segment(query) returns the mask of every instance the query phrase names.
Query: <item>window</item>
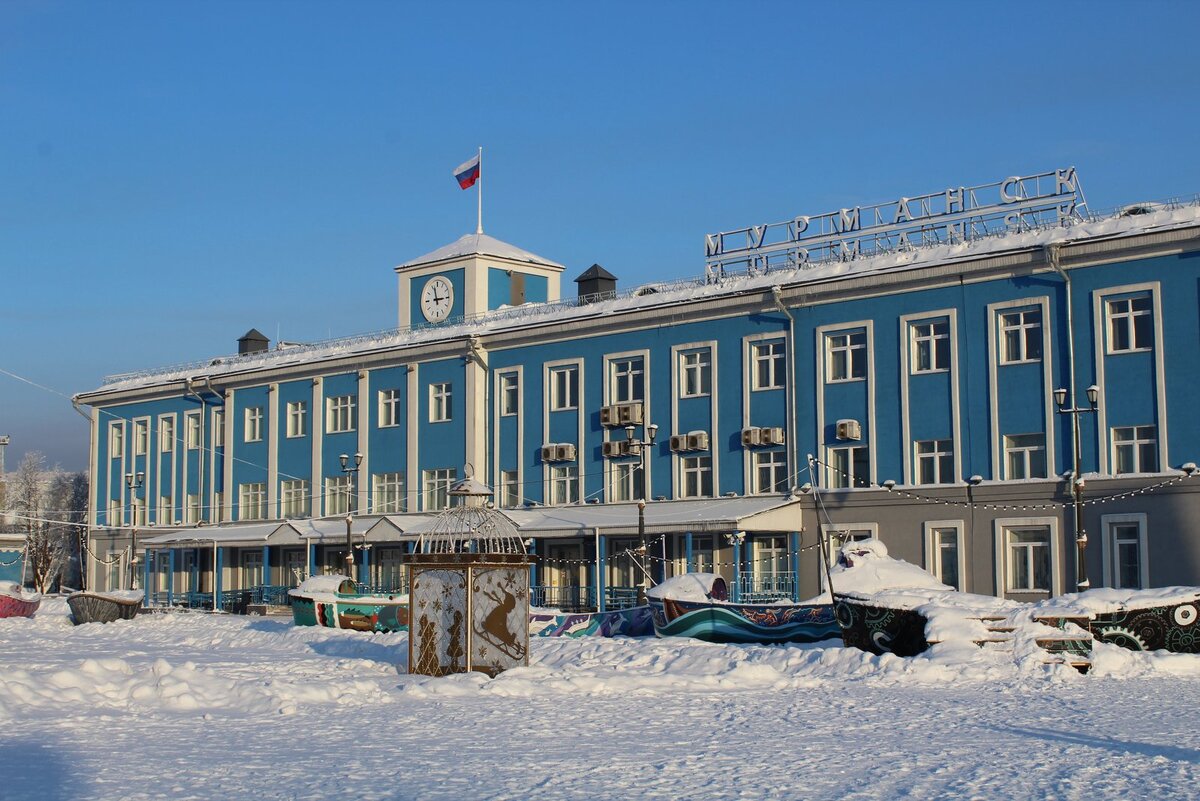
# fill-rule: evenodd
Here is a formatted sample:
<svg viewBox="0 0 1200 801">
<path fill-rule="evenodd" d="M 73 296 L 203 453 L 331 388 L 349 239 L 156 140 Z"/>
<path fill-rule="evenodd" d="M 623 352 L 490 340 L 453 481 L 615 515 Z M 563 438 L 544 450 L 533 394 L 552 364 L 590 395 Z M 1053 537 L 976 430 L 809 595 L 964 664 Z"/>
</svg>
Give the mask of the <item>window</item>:
<svg viewBox="0 0 1200 801">
<path fill-rule="evenodd" d="M 963 589 L 960 567 L 961 546 L 960 542 L 961 524 L 934 524 L 926 523 L 929 571 L 943 583 L 959 591 Z"/>
<path fill-rule="evenodd" d="M 400 393 L 398 389 L 387 389 L 378 391 L 378 427 L 397 427 L 400 423 Z"/>
<path fill-rule="evenodd" d="M 185 416 L 185 436 L 187 449 L 197 449 L 201 447 L 201 418 L 199 413 L 187 413 Z"/>
<path fill-rule="evenodd" d="M 916 466 L 916 476 L 918 484 L 945 484 L 954 483 L 953 439 L 918 441 L 914 443 Z"/>
<path fill-rule="evenodd" d="M 225 414 L 223 409 L 216 409 L 213 412 L 212 424 L 213 422 L 213 429 L 214 447 L 223 447 L 225 440 Z"/>
<path fill-rule="evenodd" d="M 406 511 L 405 484 L 405 477 L 403 471 L 373 474 L 372 486 L 373 512 L 377 514 L 393 514 Z"/>
<path fill-rule="evenodd" d="M 351 395 L 326 398 L 326 433 L 339 433 L 355 431 L 356 426 L 355 422 L 356 412 L 356 396 Z"/>
<path fill-rule="evenodd" d="M 681 458 L 681 481 L 680 496 L 684 498 L 711 497 L 713 492 L 712 460 L 710 456 L 696 456 Z"/>
<path fill-rule="evenodd" d="M 864 379 L 866 375 L 866 331 L 849 333 L 830 335 L 826 336 L 827 364 L 827 380 L 832 382 Z"/>
<path fill-rule="evenodd" d="M 1112 439 L 1114 474 L 1155 472 L 1159 470 L 1156 439 L 1156 426 L 1151 425 L 1119 427 L 1112 428 Z"/>
<path fill-rule="evenodd" d="M 110 458 L 115 459 L 122 458 L 124 451 L 124 422 L 115 422 L 110 424 L 109 429 L 109 452 Z"/>
<path fill-rule="evenodd" d="M 753 486 L 755 494 L 788 492 L 787 460 L 785 452 L 781 450 L 752 451 Z"/>
<path fill-rule="evenodd" d="M 309 494 L 309 481 L 304 479 L 292 479 L 281 482 L 281 514 L 286 519 L 291 519 L 308 517 L 310 513 Z"/>
<path fill-rule="evenodd" d="M 500 400 L 500 415 L 509 416 L 518 414 L 519 392 L 519 377 L 516 371 L 500 374 L 500 388 L 499 392 Z"/>
<path fill-rule="evenodd" d="M 1014 592 L 1051 592 L 1051 580 L 1050 528 L 1043 526 L 1032 527 L 1010 528 L 1006 530 L 1008 553 L 1008 590 Z"/>
<path fill-rule="evenodd" d="M 106 522 L 109 527 L 115 527 L 124 525 L 122 505 L 119 499 L 110 499 L 108 503 L 107 516 Z"/>
<path fill-rule="evenodd" d="M 1041 433 L 1029 434 L 1005 435 L 1004 440 L 1006 479 L 1012 480 L 1047 477 L 1047 469 L 1045 449 L 1045 435 Z"/>
<path fill-rule="evenodd" d="M 756 391 L 761 390 L 782 389 L 785 385 L 786 372 L 785 355 L 785 348 L 782 340 L 768 342 L 756 343 L 751 346 L 752 373 L 751 380 L 751 388 Z"/>
<path fill-rule="evenodd" d="M 999 314 L 1001 347 L 1000 362 L 1004 364 L 1037 361 L 1042 358 L 1042 310 L 1039 308 Z"/>
<path fill-rule="evenodd" d="M 349 513 L 350 507 L 351 477 L 347 475 L 333 477 L 326 477 L 325 482 L 325 516 L 341 516 Z"/>
<path fill-rule="evenodd" d="M 185 523 L 189 525 L 196 525 L 201 519 L 201 506 L 199 494 L 188 494 L 186 498 Z"/>
<path fill-rule="evenodd" d="M 500 472 L 499 490 L 500 508 L 514 508 L 522 505 L 522 494 L 517 470 L 505 470 Z"/>
<path fill-rule="evenodd" d="M 456 480 L 456 468 L 442 468 L 441 469 L 425 470 L 423 474 L 423 511 L 435 511 L 448 508 L 450 497 L 448 493 L 450 487 Z"/>
<path fill-rule="evenodd" d="M 262 520 L 267 518 L 266 487 L 265 483 L 258 482 L 254 483 L 244 483 L 239 486 L 239 520 Z"/>
<path fill-rule="evenodd" d="M 159 504 L 156 513 L 156 522 L 160 525 L 172 525 L 175 521 L 173 499 L 171 496 L 163 495 L 159 497 Z"/>
<path fill-rule="evenodd" d="M 149 445 L 149 425 L 148 421 L 142 420 L 134 421 L 134 456 L 143 456 L 148 453 Z"/>
<path fill-rule="evenodd" d="M 159 420 L 159 449 L 161 453 L 166 453 L 173 452 L 175 435 L 174 430 L 174 417 L 161 417 Z"/>
<path fill-rule="evenodd" d="M 450 421 L 452 417 L 452 389 L 449 383 L 430 384 L 429 391 L 430 398 L 429 417 L 430 422 L 443 422 Z"/>
<path fill-rule="evenodd" d="M 286 411 L 287 420 L 286 427 L 286 437 L 291 438 L 306 437 L 307 429 L 307 402 L 303 401 L 287 402 Z"/>
<path fill-rule="evenodd" d="M 1153 345 L 1152 314 L 1151 296 L 1145 295 L 1137 297 L 1112 300 L 1107 301 L 1108 323 L 1108 353 L 1114 353 L 1150 350 Z"/>
<path fill-rule="evenodd" d="M 1102 519 L 1106 540 L 1104 544 L 1105 561 L 1109 564 L 1111 586 L 1120 589 L 1144 589 L 1148 574 L 1145 563 L 1145 539 L 1144 530 L 1146 518 L 1144 514 L 1132 514 L 1128 515 L 1106 515 Z"/>
<path fill-rule="evenodd" d="M 692 543 L 692 561 L 695 572 L 714 572 L 715 563 L 714 554 L 714 537 L 710 535 L 694 535 Z"/>
<path fill-rule="evenodd" d="M 643 361 L 642 357 L 617 359 L 610 362 L 610 390 L 612 403 L 641 402 L 645 397 L 645 391 Z"/>
<path fill-rule="evenodd" d="M 680 359 L 680 384 L 682 397 L 697 397 L 710 395 L 712 370 L 710 349 L 682 353 Z"/>
<path fill-rule="evenodd" d="M 613 502 L 629 502 L 645 498 L 644 481 L 644 474 L 639 463 L 635 462 L 612 463 L 610 475 L 610 491 L 608 501 Z"/>
<path fill-rule="evenodd" d="M 579 396 L 578 367 L 565 367 L 551 368 L 549 372 L 550 386 L 550 411 L 556 411 L 578 408 Z"/>
<path fill-rule="evenodd" d="M 939 322 L 930 322 L 911 325 L 912 348 L 911 353 L 912 362 L 911 369 L 913 373 L 943 371 L 950 368 L 950 349 L 949 322 L 944 320 Z"/>
<path fill-rule="evenodd" d="M 865 487 L 869 485 L 869 449 L 865 446 L 849 446 L 845 447 L 828 447 L 829 459 L 827 485 L 831 488 Z"/>
<path fill-rule="evenodd" d="M 262 440 L 262 431 L 263 411 L 261 407 L 249 407 L 244 410 L 244 442 L 258 442 Z"/>
<path fill-rule="evenodd" d="M 215 492 L 213 499 L 213 523 L 218 524 L 224 522 L 225 518 L 224 492 Z"/>
<path fill-rule="evenodd" d="M 145 526 L 147 523 L 147 506 L 145 498 L 135 497 L 132 500 L 132 525 L 137 526 Z"/>
<path fill-rule="evenodd" d="M 556 505 L 563 505 L 579 502 L 579 491 L 578 470 L 577 466 L 555 465 L 550 468 L 551 504 Z"/>
</svg>

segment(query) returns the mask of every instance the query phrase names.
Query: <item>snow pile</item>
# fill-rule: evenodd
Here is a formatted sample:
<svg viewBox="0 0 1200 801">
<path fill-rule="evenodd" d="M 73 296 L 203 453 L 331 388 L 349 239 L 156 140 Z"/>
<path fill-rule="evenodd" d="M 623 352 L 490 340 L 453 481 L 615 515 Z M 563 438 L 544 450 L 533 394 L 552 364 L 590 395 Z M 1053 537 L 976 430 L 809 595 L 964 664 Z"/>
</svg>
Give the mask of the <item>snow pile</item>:
<svg viewBox="0 0 1200 801">
<path fill-rule="evenodd" d="M 30 591 L 26 591 L 21 584 L 11 581 L 0 581 L 0 593 L 22 601 L 33 602 L 37 600 L 41 597 L 38 593 Z"/>
<path fill-rule="evenodd" d="M 943 584 L 925 570 L 907 562 L 889 557 L 887 547 L 881 540 L 875 538 L 845 543 L 840 550 L 837 561 L 830 569 L 830 579 L 836 594 L 871 595 L 886 591 L 910 589 L 926 592 L 950 592 L 952 588 Z"/>
<path fill-rule="evenodd" d="M 727 596 L 724 579 L 719 575 L 711 573 L 687 573 L 670 578 L 647 590 L 646 595 L 651 598 L 698 602 L 723 601 Z"/>
<path fill-rule="evenodd" d="M 1200 603 L 1200 591 L 1196 587 L 1176 586 L 1141 590 L 1100 588 L 1092 589 L 1082 593 L 1067 594 L 1040 602 L 1036 606 L 1047 609 L 1042 614 L 1061 611 L 1063 617 L 1074 617 L 1124 612 L 1131 609 L 1170 606 L 1187 603 Z"/>
<path fill-rule="evenodd" d="M 343 575 L 334 574 L 330 575 L 314 575 L 306 579 L 295 588 L 288 591 L 289 596 L 311 598 L 327 602 L 336 600 L 335 595 L 339 593 L 347 594 L 356 593 L 357 587 L 349 577 Z"/>
</svg>

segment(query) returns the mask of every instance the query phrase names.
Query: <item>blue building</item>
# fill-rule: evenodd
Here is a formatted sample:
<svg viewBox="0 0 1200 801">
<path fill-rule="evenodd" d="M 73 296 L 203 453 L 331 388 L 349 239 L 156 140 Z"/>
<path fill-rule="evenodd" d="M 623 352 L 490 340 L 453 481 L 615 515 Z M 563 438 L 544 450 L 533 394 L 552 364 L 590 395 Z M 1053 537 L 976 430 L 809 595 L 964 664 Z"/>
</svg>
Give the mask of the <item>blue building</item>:
<svg viewBox="0 0 1200 801">
<path fill-rule="evenodd" d="M 1030 600 L 1073 590 L 1080 584 L 1129 587 L 1200 583 L 1194 462 L 1200 455 L 1200 420 L 1191 411 L 1191 382 L 1200 360 L 1200 208 L 1193 201 L 1135 205 L 1104 216 L 1089 213 L 1073 168 L 708 235 L 703 277 L 618 290 L 616 278 L 597 264 L 578 277 L 578 293 L 561 296 L 562 265 L 478 233 L 398 266 L 398 328 L 368 336 L 273 348 L 253 329 L 239 340 L 239 353 L 186 366 L 114 376 L 76 399 L 91 408 L 92 501 L 90 510 L 91 586 L 143 586 L 157 602 L 234 605 L 275 599 L 309 573 L 346 570 L 348 516 L 356 579 L 372 587 L 402 588 L 401 558 L 449 500 L 447 488 L 468 473 L 488 483 L 538 556 L 535 603 L 581 609 L 630 603 L 646 563 L 655 578 L 695 570 L 722 572 L 743 599 L 814 596 L 821 588 L 819 533 L 836 541 L 877 535 L 897 555 L 968 591 Z M 1082 533 L 1087 545 L 1082 571 L 1075 554 Z"/>
</svg>

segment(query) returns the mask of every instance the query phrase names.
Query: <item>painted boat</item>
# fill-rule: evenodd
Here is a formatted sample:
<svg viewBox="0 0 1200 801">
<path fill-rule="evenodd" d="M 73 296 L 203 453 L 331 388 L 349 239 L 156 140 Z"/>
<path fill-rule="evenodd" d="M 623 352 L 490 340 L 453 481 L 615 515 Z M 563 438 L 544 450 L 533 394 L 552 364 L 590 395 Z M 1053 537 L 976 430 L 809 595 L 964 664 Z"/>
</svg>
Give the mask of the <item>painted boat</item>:
<svg viewBox="0 0 1200 801">
<path fill-rule="evenodd" d="M 1164 650 L 1175 653 L 1200 654 L 1200 587 L 1169 587 L 1146 590 L 1118 590 L 1102 588 L 1052 599 L 1055 606 L 1065 610 L 1063 618 L 1087 628 L 1096 640 L 1136 651 Z"/>
<path fill-rule="evenodd" d="M 570 637 L 575 638 L 589 636 L 607 637 L 622 636 L 638 637 L 653 634 L 652 614 L 650 606 L 638 606 L 632 608 L 595 613 L 563 613 L 552 610 L 531 611 L 529 617 L 529 636 L 548 637 Z"/>
<path fill-rule="evenodd" d="M 840 636 L 841 631 L 835 618 L 832 603 L 808 603 L 740 604 L 727 602 L 727 588 L 723 578 L 715 574 L 692 573 L 670 579 L 647 592 L 655 634 L 659 637 L 683 636 L 719 643 L 756 643 L 815 642 Z"/>
<path fill-rule="evenodd" d="M 366 594 L 357 592 L 354 582 L 346 576 L 311 576 L 298 587 L 289 591 L 294 623 L 300 626 L 318 626 L 359 631 L 388 632 L 407 630 L 409 619 L 409 598 L 407 594 Z"/>
<path fill-rule="evenodd" d="M 15 617 L 22 617 L 31 618 L 40 606 L 42 595 L 26 591 L 16 582 L 0 581 L 0 618 Z"/>
<path fill-rule="evenodd" d="M 128 620 L 134 618 L 140 610 L 143 602 L 143 593 L 138 591 L 89 592 L 84 591 L 70 594 L 66 599 L 70 609 L 72 622 L 76 625 L 91 623 L 107 623 L 119 620 Z"/>
<path fill-rule="evenodd" d="M 834 611 L 844 645 L 879 655 L 890 653 L 904 657 L 916 656 L 929 648 L 925 633 L 927 618 L 915 610 L 885 606 L 870 599 L 844 594 L 834 593 Z"/>
</svg>

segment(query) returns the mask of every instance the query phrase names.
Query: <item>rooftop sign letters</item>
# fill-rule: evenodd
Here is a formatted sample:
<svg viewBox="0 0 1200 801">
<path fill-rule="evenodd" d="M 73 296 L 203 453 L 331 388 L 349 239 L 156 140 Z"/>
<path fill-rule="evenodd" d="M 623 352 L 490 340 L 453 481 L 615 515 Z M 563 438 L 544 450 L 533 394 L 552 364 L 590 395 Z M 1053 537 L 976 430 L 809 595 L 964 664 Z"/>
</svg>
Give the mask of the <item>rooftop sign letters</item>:
<svg viewBox="0 0 1200 801">
<path fill-rule="evenodd" d="M 948 188 L 944 191 L 872 205 L 846 208 L 816 216 L 799 216 L 787 221 L 706 235 L 705 252 L 710 279 L 731 267 L 760 271 L 795 267 L 935 244 L 952 244 L 992 234 L 1067 224 L 1082 219 L 1086 205 L 1074 167 L 1031 176 L 1013 176 L 981 186 Z"/>
</svg>

